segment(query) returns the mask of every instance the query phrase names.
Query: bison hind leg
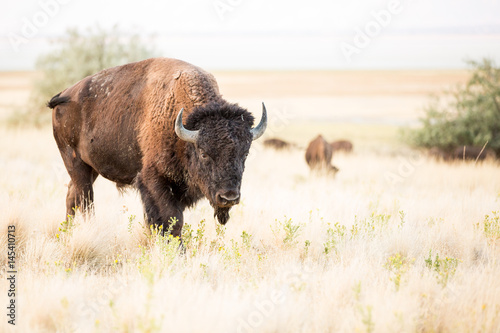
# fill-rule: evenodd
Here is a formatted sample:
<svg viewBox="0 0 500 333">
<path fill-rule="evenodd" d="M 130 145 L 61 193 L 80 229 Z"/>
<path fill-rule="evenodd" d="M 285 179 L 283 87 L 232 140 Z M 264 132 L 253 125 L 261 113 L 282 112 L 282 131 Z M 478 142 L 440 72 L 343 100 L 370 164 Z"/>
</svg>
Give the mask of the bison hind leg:
<svg viewBox="0 0 500 333">
<path fill-rule="evenodd" d="M 79 208 L 84 213 L 93 212 L 93 200 L 94 196 L 93 189 L 93 184 L 98 175 L 98 173 L 88 166 L 87 172 L 76 173 L 70 174 L 71 180 L 68 185 L 68 190 L 66 200 L 66 218 L 73 217 Z"/>
</svg>

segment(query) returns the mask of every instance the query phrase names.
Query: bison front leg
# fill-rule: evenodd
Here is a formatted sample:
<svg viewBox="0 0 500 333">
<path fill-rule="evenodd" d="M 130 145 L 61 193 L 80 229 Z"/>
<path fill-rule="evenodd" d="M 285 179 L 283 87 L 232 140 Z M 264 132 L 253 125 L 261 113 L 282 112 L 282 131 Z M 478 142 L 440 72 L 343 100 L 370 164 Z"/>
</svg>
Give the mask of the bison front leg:
<svg viewBox="0 0 500 333">
<path fill-rule="evenodd" d="M 176 197 L 171 185 L 163 176 L 147 175 L 139 175 L 137 179 L 137 186 L 140 192 L 143 203 L 147 221 L 149 226 L 153 225 L 162 228 L 162 234 L 171 229 L 171 234 L 180 238 L 183 224 L 183 211 L 185 207 Z M 174 225 L 171 224 L 175 221 Z"/>
</svg>

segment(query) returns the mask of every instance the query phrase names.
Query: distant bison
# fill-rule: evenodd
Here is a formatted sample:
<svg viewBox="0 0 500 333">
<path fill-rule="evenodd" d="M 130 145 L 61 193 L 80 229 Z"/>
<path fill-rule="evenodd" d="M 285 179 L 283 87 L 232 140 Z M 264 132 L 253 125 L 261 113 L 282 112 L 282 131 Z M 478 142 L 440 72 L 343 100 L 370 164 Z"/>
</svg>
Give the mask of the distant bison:
<svg viewBox="0 0 500 333">
<path fill-rule="evenodd" d="M 265 147 L 270 148 L 272 148 L 278 150 L 290 149 L 292 146 L 292 144 L 290 143 L 277 138 L 269 138 L 271 139 L 266 139 L 263 143 Z"/>
<path fill-rule="evenodd" d="M 467 146 L 462 146 L 458 147 L 454 150 L 452 155 L 454 159 L 461 160 L 483 160 L 487 158 L 496 158 L 495 152 L 491 149 L 487 148 L 483 149 L 483 147 L 475 146 L 469 146 L 465 145 Z"/>
<path fill-rule="evenodd" d="M 215 78 L 200 68 L 176 59 L 156 58 L 107 69 L 84 79 L 53 97 L 47 105 L 54 110 L 52 116 L 54 137 L 70 177 L 66 202 L 66 215 L 73 215 L 75 207 L 87 208 L 93 201 L 93 184 L 99 174 L 120 186 L 133 185 L 139 190 L 144 206 L 147 222 L 167 230 L 171 226 L 173 236 L 180 236 L 183 223 L 183 211 L 205 196 L 213 207 L 218 221 L 223 225 L 229 220 L 229 209 L 240 201 L 240 187 L 246 159 L 252 141 L 260 137 L 266 129 L 267 119 L 264 104 L 260 123 L 253 129 L 254 118 L 248 111 L 236 104 L 230 104 L 222 98 Z M 170 225 L 176 219 L 177 223 Z"/>
<path fill-rule="evenodd" d="M 339 170 L 337 168 L 331 164 L 332 154 L 332 148 L 330 144 L 319 134 L 314 140 L 310 142 L 305 155 L 306 161 L 312 170 L 325 170 L 334 174 Z"/>
<path fill-rule="evenodd" d="M 476 160 L 480 161 L 489 158 L 493 159 L 496 158 L 496 154 L 492 149 L 486 148 L 483 151 L 483 147 L 475 146 L 466 146 L 468 145 L 458 147 L 450 151 L 446 151 L 437 147 L 433 147 L 428 150 L 428 154 L 429 156 L 439 160 L 449 161 L 454 160 Z"/>
<path fill-rule="evenodd" d="M 446 161 L 451 159 L 451 154 L 437 147 L 433 147 L 428 150 L 428 156 L 437 160 L 442 160 Z"/>
<path fill-rule="evenodd" d="M 353 143 L 347 140 L 336 140 L 338 141 L 334 141 L 329 145 L 331 145 L 333 149 L 333 153 L 338 152 L 340 152 L 351 153 L 353 149 Z"/>
</svg>

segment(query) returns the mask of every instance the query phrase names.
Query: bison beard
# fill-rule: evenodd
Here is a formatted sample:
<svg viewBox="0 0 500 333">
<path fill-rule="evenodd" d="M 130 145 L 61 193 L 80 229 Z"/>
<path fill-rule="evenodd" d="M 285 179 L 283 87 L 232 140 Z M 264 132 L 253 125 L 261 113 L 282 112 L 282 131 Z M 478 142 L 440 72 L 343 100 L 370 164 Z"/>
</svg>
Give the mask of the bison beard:
<svg viewBox="0 0 500 333">
<path fill-rule="evenodd" d="M 214 217 L 216 217 L 220 224 L 225 225 L 229 219 L 229 213 L 230 207 L 214 207 Z"/>
</svg>

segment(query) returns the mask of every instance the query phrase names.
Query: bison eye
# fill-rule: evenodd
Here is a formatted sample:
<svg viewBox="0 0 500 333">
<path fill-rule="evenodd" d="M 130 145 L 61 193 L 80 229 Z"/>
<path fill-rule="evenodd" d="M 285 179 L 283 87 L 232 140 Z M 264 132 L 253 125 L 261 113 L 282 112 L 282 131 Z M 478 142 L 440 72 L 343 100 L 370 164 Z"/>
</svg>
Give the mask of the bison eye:
<svg viewBox="0 0 500 333">
<path fill-rule="evenodd" d="M 201 150 L 200 149 L 199 154 L 200 158 L 204 160 L 208 159 L 209 157 L 210 156 L 203 151 Z"/>
</svg>

